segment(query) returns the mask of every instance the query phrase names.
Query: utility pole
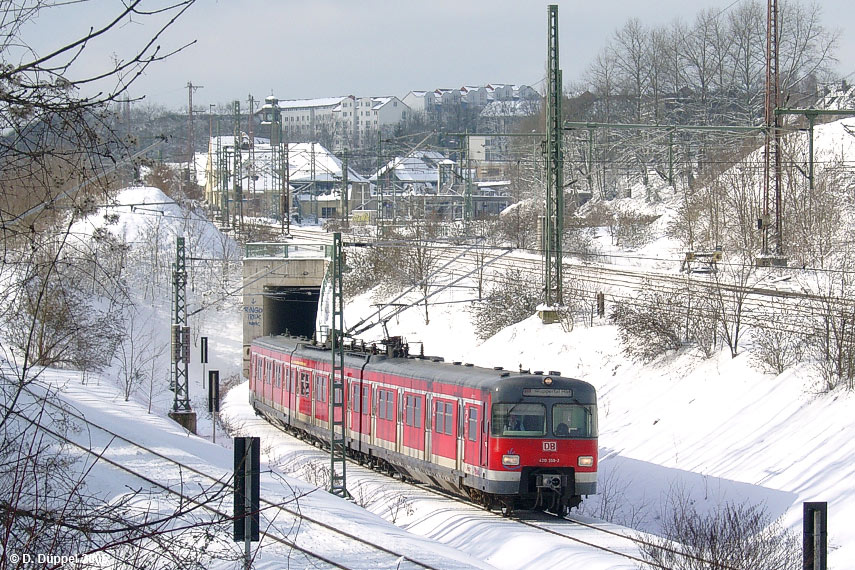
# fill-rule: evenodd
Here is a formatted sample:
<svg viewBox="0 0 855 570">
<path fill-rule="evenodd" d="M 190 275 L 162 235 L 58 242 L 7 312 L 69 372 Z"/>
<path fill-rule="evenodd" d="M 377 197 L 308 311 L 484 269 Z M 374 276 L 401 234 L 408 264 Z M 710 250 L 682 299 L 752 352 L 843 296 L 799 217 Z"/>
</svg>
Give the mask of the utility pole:
<svg viewBox="0 0 855 570">
<path fill-rule="evenodd" d="M 472 220 L 473 216 L 473 211 L 471 177 L 471 165 L 470 142 L 470 136 L 467 134 L 465 138 L 465 164 L 464 193 L 463 216 L 464 224 L 466 224 Z"/>
<path fill-rule="evenodd" d="M 281 233 L 286 235 L 286 226 L 289 215 L 286 192 L 287 182 L 287 142 L 285 146 L 285 159 L 283 160 L 281 112 L 277 97 L 270 96 L 265 99 L 265 103 L 262 109 L 262 125 L 270 127 L 271 154 L 271 195 L 271 209 L 280 216 Z"/>
<path fill-rule="evenodd" d="M 342 178 L 341 201 L 341 216 L 343 224 L 347 227 L 349 216 L 348 176 L 348 149 L 345 147 L 342 157 Z"/>
<path fill-rule="evenodd" d="M 240 101 L 235 100 L 234 103 L 234 120 L 233 165 L 232 172 L 234 193 L 235 207 L 232 213 L 233 219 L 232 226 L 236 229 L 243 229 L 243 215 L 242 204 L 243 198 L 241 182 L 241 140 L 240 117 Z"/>
<path fill-rule="evenodd" d="M 253 96 L 249 93 L 248 100 L 248 120 L 247 131 L 249 139 L 249 149 L 247 185 L 247 193 L 252 201 L 255 197 L 255 180 L 256 176 L 255 155 L 254 142 L 255 144 L 254 133 L 254 122 L 253 118 L 255 103 Z"/>
<path fill-rule="evenodd" d="M 173 315 L 173 321 L 171 329 L 172 363 L 172 386 L 174 394 L 173 407 L 169 414 L 171 418 L 193 433 L 196 433 L 196 414 L 191 410 L 189 396 L 189 382 L 188 369 L 190 354 L 190 330 L 187 324 L 186 291 L 186 255 L 184 237 L 178 237 L 176 247 L 176 261 L 173 267 L 173 286 L 174 294 L 172 311 Z"/>
<path fill-rule="evenodd" d="M 285 178 L 284 186 L 285 198 L 284 197 L 283 212 L 284 224 L 282 228 L 283 235 L 290 236 L 290 221 L 291 217 L 290 212 L 291 201 L 290 186 L 290 147 L 286 136 L 286 140 L 284 143 L 285 156 L 283 165 Z"/>
<path fill-rule="evenodd" d="M 211 155 L 214 154 L 214 139 L 213 118 L 215 106 L 214 104 L 209 104 L 209 126 L 208 155 L 208 159 L 207 163 L 210 165 L 210 169 L 207 174 L 208 180 L 208 184 L 211 190 L 210 195 L 206 195 L 205 198 L 208 203 L 212 205 L 215 203 L 213 197 L 217 189 L 217 184 L 214 171 L 215 165 L 215 161 L 211 159 Z M 214 155 L 219 159 L 218 155 Z"/>
<path fill-rule="evenodd" d="M 197 177 L 195 161 L 195 142 L 193 118 L 193 93 L 197 90 L 205 87 L 194 85 L 189 80 L 186 86 L 188 90 L 188 174 L 189 182 L 195 186 L 197 182 Z"/>
<path fill-rule="evenodd" d="M 562 73 L 559 65 L 558 6 L 552 3 L 548 8 L 547 113 L 546 169 L 547 173 L 546 200 L 546 209 L 543 250 L 544 254 L 544 271 L 545 305 L 549 308 L 560 306 L 563 301 L 562 288 L 563 270 L 563 216 L 564 212 L 563 153 L 562 143 L 563 135 L 562 112 Z M 547 317 L 546 313 L 542 317 L 545 322 L 556 316 Z"/>
</svg>

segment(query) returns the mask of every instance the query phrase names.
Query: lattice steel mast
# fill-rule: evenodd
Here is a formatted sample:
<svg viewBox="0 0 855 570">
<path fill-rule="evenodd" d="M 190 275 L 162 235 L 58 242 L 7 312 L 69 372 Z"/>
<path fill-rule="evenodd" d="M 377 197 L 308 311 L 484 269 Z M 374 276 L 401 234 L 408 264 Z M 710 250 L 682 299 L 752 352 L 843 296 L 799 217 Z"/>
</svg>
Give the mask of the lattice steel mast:
<svg viewBox="0 0 855 570">
<path fill-rule="evenodd" d="M 543 243 L 545 300 L 546 306 L 560 306 L 563 301 L 562 287 L 563 273 L 562 268 L 563 254 L 562 241 L 564 224 L 563 219 L 564 213 L 563 152 L 562 143 L 563 135 L 562 112 L 562 73 L 559 67 L 558 22 L 558 5 L 548 5 L 548 69 L 546 102 L 547 108 L 547 125 L 546 164 L 547 174 L 546 197 L 546 211 Z"/>
<path fill-rule="evenodd" d="M 333 238 L 331 268 L 332 298 L 332 329 L 330 334 L 332 359 L 331 389 L 329 394 L 330 444 L 331 467 L 330 472 L 330 492 L 341 497 L 348 497 L 346 485 L 346 451 L 344 393 L 344 330 L 342 281 L 344 260 L 343 255 L 341 233 L 335 232 Z"/>
<path fill-rule="evenodd" d="M 171 384 L 174 394 L 173 406 L 170 415 L 175 420 L 194 433 L 196 428 L 195 413 L 191 411 L 189 396 L 189 380 L 188 369 L 190 354 L 190 331 L 187 325 L 186 290 L 187 279 L 185 242 L 183 237 L 178 237 L 176 248 L 176 261 L 173 267 L 173 286 L 174 294 L 172 312 L 173 320 L 171 328 L 172 362 L 172 373 Z"/>
<path fill-rule="evenodd" d="M 783 257 L 781 176 L 781 158 L 780 141 L 781 137 L 780 116 L 775 112 L 779 105 L 780 96 L 778 31 L 778 7 L 777 0 L 768 0 L 767 7 L 766 72 L 765 97 L 765 122 L 766 130 L 764 146 L 763 213 L 760 224 L 762 229 L 762 255 L 770 255 L 769 228 L 774 227 L 774 255 Z M 770 206 L 773 199 L 775 220 L 771 222 Z M 770 179 L 774 179 L 774 199 L 771 195 Z M 772 172 L 772 163 L 774 159 L 774 172 Z"/>
</svg>

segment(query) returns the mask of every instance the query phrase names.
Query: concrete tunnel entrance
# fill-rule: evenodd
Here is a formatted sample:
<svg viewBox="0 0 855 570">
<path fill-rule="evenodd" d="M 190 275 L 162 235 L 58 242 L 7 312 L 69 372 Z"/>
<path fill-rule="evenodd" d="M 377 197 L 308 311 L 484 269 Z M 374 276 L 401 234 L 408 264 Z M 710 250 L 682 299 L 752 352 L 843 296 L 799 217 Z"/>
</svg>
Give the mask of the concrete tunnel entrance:
<svg viewBox="0 0 855 570">
<path fill-rule="evenodd" d="M 266 335 L 288 334 L 298 336 L 313 337 L 320 294 L 328 262 L 327 246 L 323 244 L 288 243 L 255 243 L 246 245 L 247 253 L 243 261 L 243 372 L 247 377 L 249 373 L 251 343 L 253 339 Z"/>
<path fill-rule="evenodd" d="M 289 334 L 295 336 L 313 337 L 320 296 L 320 287 L 302 286 L 276 286 L 266 285 L 263 291 L 263 335 Z"/>
</svg>

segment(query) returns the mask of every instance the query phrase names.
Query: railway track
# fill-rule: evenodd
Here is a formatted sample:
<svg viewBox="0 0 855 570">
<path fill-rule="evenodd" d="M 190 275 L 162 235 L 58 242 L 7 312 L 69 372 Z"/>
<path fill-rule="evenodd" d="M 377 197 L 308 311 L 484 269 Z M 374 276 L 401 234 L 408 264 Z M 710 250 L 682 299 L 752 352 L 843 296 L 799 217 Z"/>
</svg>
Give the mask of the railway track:
<svg viewBox="0 0 855 570">
<path fill-rule="evenodd" d="M 179 461 L 123 435 L 89 420 L 82 415 L 59 405 L 47 398 L 27 390 L 33 398 L 55 408 L 90 429 L 105 434 L 109 439 L 108 444 L 96 449 L 79 443 L 36 420 L 14 411 L 12 413 L 59 441 L 66 443 L 104 463 L 127 473 L 179 499 L 183 502 L 204 509 L 221 521 L 232 521 L 232 513 L 220 506 L 214 506 L 183 490 L 188 482 L 186 474 L 191 474 L 195 483 L 205 482 L 208 489 L 219 487 L 214 496 L 219 504 L 230 504 L 233 488 L 231 472 L 223 472 L 218 477 L 205 472 L 198 467 Z M 369 540 L 338 528 L 287 504 L 262 499 L 261 513 L 267 521 L 277 521 L 259 533 L 263 538 L 295 550 L 318 562 L 340 569 L 357 570 L 364 568 L 389 567 L 405 569 L 443 570 L 433 564 L 418 560 L 409 553 L 400 552 L 377 544 Z M 144 459 L 137 453 L 133 462 L 143 462 L 153 468 L 152 462 L 169 465 L 177 470 L 171 480 L 184 480 L 181 488 L 162 482 L 171 478 L 159 476 L 157 480 L 117 459 L 111 459 L 111 443 L 120 440 L 154 459 Z M 325 533 L 323 552 L 297 542 L 299 537 L 289 538 L 288 533 L 274 530 L 299 528 L 301 532 Z"/>
<path fill-rule="evenodd" d="M 752 283 L 740 276 L 740 269 L 734 266 L 735 283 L 726 276 L 718 278 L 713 274 L 687 274 L 575 259 L 567 255 L 564 264 L 564 272 L 570 289 L 568 296 L 586 299 L 592 303 L 595 293 L 603 292 L 608 307 L 620 302 L 643 307 L 644 302 L 637 299 L 641 291 L 660 293 L 662 299 L 686 299 L 686 291 L 692 291 L 692 311 L 695 315 L 712 319 L 724 313 L 733 327 L 738 314 L 741 325 L 758 329 L 786 330 L 795 334 L 813 333 L 822 334 L 821 325 L 813 321 L 828 314 L 850 314 L 855 312 L 855 302 L 842 297 L 814 293 L 797 287 L 791 276 L 781 278 L 787 286 L 777 287 L 772 284 Z M 486 282 L 494 281 L 503 271 L 514 269 L 538 276 L 543 265 L 540 257 L 532 253 L 514 251 L 491 263 L 485 274 Z M 459 272 L 483 261 L 472 252 L 461 254 L 466 246 L 440 243 L 438 259 L 444 264 L 461 255 L 454 266 Z M 327 234 L 305 230 L 295 230 L 296 239 L 322 243 L 329 239 Z M 488 260 L 506 250 L 484 248 L 479 255 L 486 253 Z M 787 314 L 787 322 L 769 323 L 772 314 Z M 444 278 L 438 275 L 436 283 L 440 286 Z"/>
</svg>

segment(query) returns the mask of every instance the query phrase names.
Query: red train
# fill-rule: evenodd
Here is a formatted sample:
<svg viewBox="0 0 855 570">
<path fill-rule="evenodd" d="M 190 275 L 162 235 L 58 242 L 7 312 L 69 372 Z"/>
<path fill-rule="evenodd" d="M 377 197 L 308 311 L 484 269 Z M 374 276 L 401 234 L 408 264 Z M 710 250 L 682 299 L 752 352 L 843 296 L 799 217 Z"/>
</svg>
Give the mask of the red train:
<svg viewBox="0 0 855 570">
<path fill-rule="evenodd" d="M 508 512 L 515 508 L 542 508 L 557 513 L 578 505 L 584 495 L 595 494 L 598 463 L 596 393 L 591 384 L 554 373 L 517 373 L 407 355 L 406 344 L 390 343 L 383 354 L 374 349 L 350 350 L 345 353 L 345 425 L 348 454 L 358 460 L 468 497 L 487 507 L 501 507 Z M 327 443 L 329 436 L 331 350 L 303 340 L 285 336 L 268 336 L 252 341 L 250 371 L 250 401 L 257 412 L 303 436 Z"/>
</svg>

